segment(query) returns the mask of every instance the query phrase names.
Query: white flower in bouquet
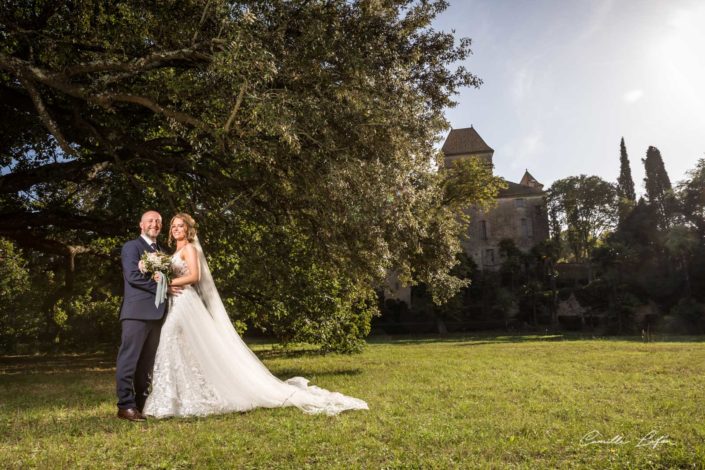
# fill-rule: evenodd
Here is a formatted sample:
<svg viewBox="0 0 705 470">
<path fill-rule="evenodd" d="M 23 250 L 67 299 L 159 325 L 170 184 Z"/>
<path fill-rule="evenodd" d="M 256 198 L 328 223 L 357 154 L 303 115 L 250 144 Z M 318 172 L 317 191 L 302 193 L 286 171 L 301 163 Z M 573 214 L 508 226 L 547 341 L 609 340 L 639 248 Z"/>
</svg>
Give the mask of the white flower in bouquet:
<svg viewBox="0 0 705 470">
<path fill-rule="evenodd" d="M 162 276 L 166 277 L 167 283 L 171 280 L 173 274 L 171 256 L 165 253 L 157 251 L 158 252 L 145 252 L 142 256 L 138 264 L 139 271 L 145 274 L 149 274 L 152 278 L 156 273 L 160 273 Z"/>
<path fill-rule="evenodd" d="M 144 252 L 138 264 L 138 268 L 143 274 L 147 274 L 157 282 L 157 288 L 155 300 L 155 306 L 158 306 L 167 299 L 167 287 L 173 276 L 173 270 L 171 256 L 159 251 L 154 252 Z"/>
</svg>

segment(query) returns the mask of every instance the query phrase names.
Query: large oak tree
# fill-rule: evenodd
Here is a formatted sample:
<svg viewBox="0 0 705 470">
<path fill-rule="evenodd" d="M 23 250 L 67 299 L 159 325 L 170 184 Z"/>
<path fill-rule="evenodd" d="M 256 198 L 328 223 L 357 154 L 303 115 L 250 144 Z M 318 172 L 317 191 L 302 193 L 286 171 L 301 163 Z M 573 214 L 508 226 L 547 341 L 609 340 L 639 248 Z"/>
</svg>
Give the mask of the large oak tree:
<svg viewBox="0 0 705 470">
<path fill-rule="evenodd" d="M 182 209 L 194 215 L 232 316 L 273 332 L 283 340 L 307 340 L 340 350 L 356 349 L 376 309 L 374 290 L 392 268 L 407 282 L 427 282 L 441 302 L 466 283 L 450 275 L 465 222 L 459 215 L 461 206 L 491 198 L 499 182 L 481 165 L 462 165 L 446 172 L 437 173 L 438 156 L 434 146 L 447 124 L 442 113 L 460 86 L 479 86 L 480 80 L 463 68 L 451 65 L 468 57 L 470 41 L 430 28 L 433 18 L 447 6 L 445 1 L 377 0 L 280 0 L 258 1 L 193 0 L 164 2 L 1 0 L 0 5 L 0 234 L 18 245 L 65 261 L 64 292 L 72 292 L 78 263 L 89 269 L 102 262 L 115 271 L 116 246 L 135 233 L 140 213 L 153 207 L 166 216 Z M 119 271 L 106 278 L 119 282 Z"/>
</svg>

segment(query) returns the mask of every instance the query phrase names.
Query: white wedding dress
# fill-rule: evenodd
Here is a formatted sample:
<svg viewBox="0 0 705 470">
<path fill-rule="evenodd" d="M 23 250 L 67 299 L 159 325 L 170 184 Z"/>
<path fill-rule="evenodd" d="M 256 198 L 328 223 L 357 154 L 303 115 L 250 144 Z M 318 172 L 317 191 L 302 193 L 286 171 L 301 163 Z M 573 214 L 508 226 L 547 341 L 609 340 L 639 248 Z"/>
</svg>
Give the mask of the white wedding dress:
<svg viewBox="0 0 705 470">
<path fill-rule="evenodd" d="M 295 406 L 307 413 L 320 413 L 334 415 L 346 410 L 369 409 L 364 401 L 309 385 L 307 380 L 296 376 L 284 382 L 273 376 L 237 334 L 226 312 L 214 284 L 200 245 L 197 240 L 193 243 L 199 255 L 201 278 L 197 285 L 184 288 L 181 294 L 169 299 L 171 303 L 162 329 L 154 366 L 152 391 L 145 404 L 143 413 L 156 418 L 198 416 L 250 410 L 259 407 L 274 407 Z M 172 259 L 177 276 L 188 273 L 188 267 L 176 252 Z"/>
</svg>

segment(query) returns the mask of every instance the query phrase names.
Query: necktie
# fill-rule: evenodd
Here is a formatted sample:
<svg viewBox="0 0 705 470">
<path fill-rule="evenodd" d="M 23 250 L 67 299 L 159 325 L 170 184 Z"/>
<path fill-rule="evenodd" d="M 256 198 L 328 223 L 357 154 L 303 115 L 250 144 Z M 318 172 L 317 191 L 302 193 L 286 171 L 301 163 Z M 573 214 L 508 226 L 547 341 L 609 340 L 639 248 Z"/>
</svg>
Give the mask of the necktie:
<svg viewBox="0 0 705 470">
<path fill-rule="evenodd" d="M 153 250 L 156 251 L 157 251 L 157 244 L 155 243 L 153 243 L 150 245 Z"/>
</svg>

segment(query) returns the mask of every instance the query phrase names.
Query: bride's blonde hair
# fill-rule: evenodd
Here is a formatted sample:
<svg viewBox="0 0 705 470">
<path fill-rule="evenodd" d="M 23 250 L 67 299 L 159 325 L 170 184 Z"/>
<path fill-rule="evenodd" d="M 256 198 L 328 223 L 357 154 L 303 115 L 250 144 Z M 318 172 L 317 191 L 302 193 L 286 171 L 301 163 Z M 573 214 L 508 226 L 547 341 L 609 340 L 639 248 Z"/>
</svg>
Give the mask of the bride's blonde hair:
<svg viewBox="0 0 705 470">
<path fill-rule="evenodd" d="M 172 217 L 169 226 L 169 233 L 168 244 L 171 248 L 175 240 L 172 233 L 171 228 L 173 224 L 176 219 L 180 219 L 184 222 L 187 227 L 186 237 L 189 242 L 193 242 L 196 236 L 196 222 L 189 214 L 185 213 L 178 213 Z"/>
</svg>

